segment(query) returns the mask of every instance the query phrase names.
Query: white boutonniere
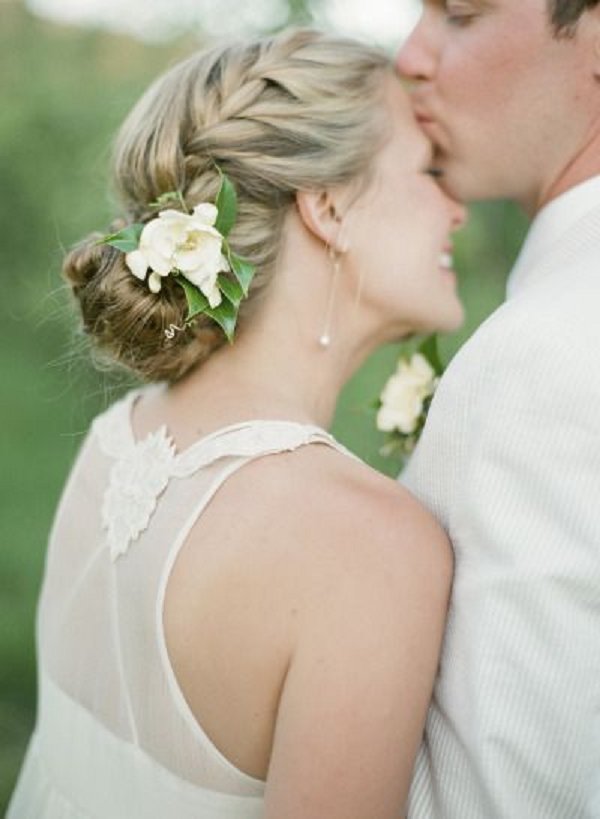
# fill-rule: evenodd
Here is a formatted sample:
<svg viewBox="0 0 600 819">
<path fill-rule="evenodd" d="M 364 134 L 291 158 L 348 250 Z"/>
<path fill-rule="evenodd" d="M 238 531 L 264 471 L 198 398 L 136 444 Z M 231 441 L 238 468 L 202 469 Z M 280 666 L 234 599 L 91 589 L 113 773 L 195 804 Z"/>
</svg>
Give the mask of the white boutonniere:
<svg viewBox="0 0 600 819">
<path fill-rule="evenodd" d="M 404 355 L 399 359 L 396 370 L 385 384 L 377 403 L 376 426 L 381 431 L 387 433 L 387 440 L 381 450 L 381 455 L 388 456 L 398 454 L 404 459 L 413 451 L 424 426 L 429 408 L 443 370 L 441 365 L 437 348 L 437 336 L 431 336 L 409 357 Z"/>
</svg>

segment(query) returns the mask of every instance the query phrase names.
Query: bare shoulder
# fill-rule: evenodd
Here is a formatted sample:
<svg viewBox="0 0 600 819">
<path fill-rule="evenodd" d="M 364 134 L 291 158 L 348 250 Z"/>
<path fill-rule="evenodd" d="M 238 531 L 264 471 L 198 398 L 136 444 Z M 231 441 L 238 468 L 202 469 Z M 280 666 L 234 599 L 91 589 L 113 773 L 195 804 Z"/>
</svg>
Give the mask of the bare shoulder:
<svg viewBox="0 0 600 819">
<path fill-rule="evenodd" d="M 257 543 L 266 554 L 286 552 L 287 563 L 310 583 L 310 574 L 326 578 L 333 571 L 339 579 L 340 569 L 364 579 L 366 573 L 373 576 L 379 575 L 389 585 L 395 577 L 418 576 L 430 587 L 438 584 L 441 591 L 446 593 L 450 584 L 453 564 L 451 546 L 443 530 L 431 514 L 400 484 L 360 462 L 326 446 L 307 446 L 295 452 L 257 460 L 235 475 L 230 487 L 245 537 Z"/>
<path fill-rule="evenodd" d="M 451 548 L 436 521 L 402 486 L 330 447 L 313 445 L 291 452 L 255 459 L 229 477 L 204 510 L 174 567 L 165 604 L 165 628 L 170 653 L 178 678 L 199 720 L 239 766 L 262 777 L 268 769 L 266 817 L 371 816 L 370 795 L 375 794 L 393 816 L 404 801 L 438 662 L 452 572 Z M 366 783 L 365 759 L 369 760 L 370 781 Z M 253 727 L 240 736 L 239 725 Z M 206 629 L 206 623 L 220 624 L 216 629 Z M 248 681 L 240 694 L 239 680 Z"/>
<path fill-rule="evenodd" d="M 365 466 L 333 451 L 312 447 L 295 460 L 291 482 L 281 490 L 298 534 L 291 538 L 298 593 L 296 627 L 290 647 L 290 658 L 279 704 L 274 746 L 269 769 L 266 816 L 330 817 L 397 816 L 404 805 L 438 662 L 452 572 L 451 550 L 445 535 L 434 519 L 404 488 Z"/>
</svg>

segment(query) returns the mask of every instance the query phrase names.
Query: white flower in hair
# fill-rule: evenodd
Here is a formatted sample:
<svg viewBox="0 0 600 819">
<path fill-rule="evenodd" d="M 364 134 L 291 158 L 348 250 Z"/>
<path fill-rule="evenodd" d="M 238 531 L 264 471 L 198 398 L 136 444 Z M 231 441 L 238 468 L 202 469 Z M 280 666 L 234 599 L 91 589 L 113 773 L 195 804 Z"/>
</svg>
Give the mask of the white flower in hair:
<svg viewBox="0 0 600 819">
<path fill-rule="evenodd" d="M 211 308 L 217 307 L 222 302 L 222 294 L 217 283 L 218 273 L 231 270 L 229 263 L 223 252 L 223 236 L 215 227 L 218 215 L 217 207 L 209 203 L 201 203 L 189 214 L 170 209 L 161 211 L 156 218 L 144 225 L 137 249 L 126 254 L 126 263 L 134 276 L 144 282 L 150 268 L 148 284 L 150 290 L 156 294 L 162 287 L 162 278 L 177 271 L 200 290 L 209 302 Z"/>
<path fill-rule="evenodd" d="M 220 185 L 215 204 L 200 203 L 189 213 L 181 190 L 162 193 L 150 206 L 161 209 L 158 215 L 147 223 L 133 223 L 98 240 L 99 245 L 106 244 L 124 253 L 127 267 L 138 280 L 146 282 L 149 290 L 156 294 L 161 291 L 163 278 L 172 274 L 174 280 L 184 291 L 187 304 L 187 313 L 182 326 L 172 323 L 163 330 L 166 340 L 172 341 L 176 333 L 192 325 L 200 315 L 206 315 L 220 327 L 229 342 L 233 341 L 241 303 L 248 295 L 256 270 L 253 263 L 233 251 L 228 238 L 237 218 L 238 202 L 235 187 L 219 167 L 215 166 L 220 178 Z M 168 209 L 167 203 L 176 202 L 182 210 Z"/>
</svg>

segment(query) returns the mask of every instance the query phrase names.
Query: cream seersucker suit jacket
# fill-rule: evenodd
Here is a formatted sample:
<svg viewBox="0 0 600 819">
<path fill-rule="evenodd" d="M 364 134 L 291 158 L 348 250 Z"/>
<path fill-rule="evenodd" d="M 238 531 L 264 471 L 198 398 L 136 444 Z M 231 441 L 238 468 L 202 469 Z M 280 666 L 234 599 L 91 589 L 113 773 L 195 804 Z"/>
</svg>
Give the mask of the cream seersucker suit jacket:
<svg viewBox="0 0 600 819">
<path fill-rule="evenodd" d="M 600 816 L 600 175 L 568 191 L 545 207 L 535 220 L 509 282 L 507 301 L 486 321 L 453 360 L 438 389 L 423 436 L 402 479 L 446 527 L 455 549 L 455 580 L 439 674 L 415 771 L 409 804 L 409 819 L 581 819 Z"/>
</svg>

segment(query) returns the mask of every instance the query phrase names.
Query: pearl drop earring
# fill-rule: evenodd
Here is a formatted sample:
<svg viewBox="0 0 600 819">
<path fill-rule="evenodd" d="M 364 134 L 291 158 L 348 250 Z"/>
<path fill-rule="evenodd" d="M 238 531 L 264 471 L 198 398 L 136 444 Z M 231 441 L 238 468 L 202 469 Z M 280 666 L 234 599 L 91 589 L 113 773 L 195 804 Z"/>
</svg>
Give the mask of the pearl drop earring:
<svg viewBox="0 0 600 819">
<path fill-rule="evenodd" d="M 328 349 L 331 344 L 331 336 L 333 312 L 337 283 L 341 267 L 341 261 L 335 249 L 329 248 L 329 252 L 332 268 L 332 273 L 327 300 L 327 304 L 323 331 L 320 336 L 318 341 L 319 345 L 322 349 Z"/>
</svg>

